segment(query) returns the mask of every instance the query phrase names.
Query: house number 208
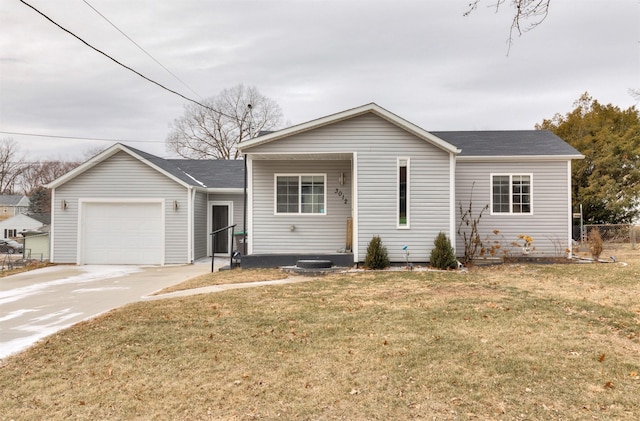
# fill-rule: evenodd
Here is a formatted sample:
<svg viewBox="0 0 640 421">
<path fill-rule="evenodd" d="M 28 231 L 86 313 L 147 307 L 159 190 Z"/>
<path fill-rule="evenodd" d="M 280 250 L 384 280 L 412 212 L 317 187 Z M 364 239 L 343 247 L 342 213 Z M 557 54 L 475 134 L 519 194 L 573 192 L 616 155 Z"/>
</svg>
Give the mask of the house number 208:
<svg viewBox="0 0 640 421">
<path fill-rule="evenodd" d="M 347 204 L 348 202 L 347 198 L 344 195 L 342 191 L 337 188 L 336 188 L 334 193 L 345 203 L 343 204 Z"/>
</svg>

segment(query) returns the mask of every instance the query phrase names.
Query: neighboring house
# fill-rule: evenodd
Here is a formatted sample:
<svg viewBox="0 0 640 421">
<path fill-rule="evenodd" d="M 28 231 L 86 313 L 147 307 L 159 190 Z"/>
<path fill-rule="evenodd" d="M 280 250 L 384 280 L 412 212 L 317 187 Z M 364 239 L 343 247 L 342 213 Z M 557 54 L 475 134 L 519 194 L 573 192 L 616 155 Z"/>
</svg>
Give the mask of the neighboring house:
<svg viewBox="0 0 640 421">
<path fill-rule="evenodd" d="M 29 200 L 27 196 L 21 195 L 0 195 L 0 220 L 6 219 L 14 216 L 22 214 L 27 212 L 29 207 Z"/>
<path fill-rule="evenodd" d="M 23 235 L 24 253 L 25 257 L 36 260 L 50 260 L 50 226 L 48 225 L 35 230 L 29 230 L 21 232 L 22 237 Z"/>
<path fill-rule="evenodd" d="M 51 262 L 60 263 L 95 264 L 181 264 L 188 263 L 211 254 L 229 255 L 233 239 L 226 233 L 216 236 L 216 243 L 212 247 L 210 231 L 237 223 L 236 231 L 243 230 L 243 214 L 244 161 L 229 161 L 164 159 L 121 144 L 116 144 L 48 185 L 52 192 Z"/>
<path fill-rule="evenodd" d="M 464 252 L 462 238 L 456 234 L 461 220 L 460 208 L 467 210 L 471 202 L 475 217 L 487 206 L 479 225 L 481 239 L 500 240 L 505 248 L 518 240 L 519 234 L 534 238 L 535 256 L 566 256 L 565 248 L 571 248 L 571 160 L 584 158 L 580 153 L 549 131 L 428 132 L 375 104 L 368 104 L 242 142 L 239 147 L 247 162 L 247 205 L 248 255 L 242 259 L 242 267 L 295 264 L 296 259 L 323 256 L 337 264 L 364 262 L 368 244 L 373 236 L 380 235 L 392 262 L 404 262 L 408 250 L 410 262 L 427 262 L 435 237 L 442 231 L 450 238 L 459 256 Z"/>
<path fill-rule="evenodd" d="M 18 214 L 7 219 L 0 221 L 0 235 L 4 236 L 1 238 L 10 238 L 17 237 L 22 232 L 26 230 L 34 230 L 50 223 L 50 214 Z"/>
</svg>

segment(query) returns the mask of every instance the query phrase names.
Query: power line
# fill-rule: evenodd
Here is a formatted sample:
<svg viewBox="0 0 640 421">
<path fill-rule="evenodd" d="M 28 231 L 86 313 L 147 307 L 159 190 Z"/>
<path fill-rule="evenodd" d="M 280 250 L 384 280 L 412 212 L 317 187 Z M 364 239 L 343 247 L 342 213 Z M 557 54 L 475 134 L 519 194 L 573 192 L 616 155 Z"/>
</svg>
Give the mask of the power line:
<svg viewBox="0 0 640 421">
<path fill-rule="evenodd" d="M 179 82 L 202 100 L 202 97 L 194 90 L 177 76 L 161 63 L 141 46 L 131 38 L 111 21 L 86 0 L 82 0 L 84 3 L 105 20 L 139 49 L 160 66 L 167 72 L 172 76 Z"/>
<path fill-rule="evenodd" d="M 68 136 L 54 135 L 38 134 L 34 133 L 18 132 L 4 131 L 0 131 L 0 133 L 5 134 L 11 135 L 30 136 L 35 137 L 56 138 L 61 139 L 82 140 L 101 141 L 116 142 L 139 143 L 165 143 L 164 141 L 144 140 L 113 139 L 107 138 L 80 137 Z"/>
<path fill-rule="evenodd" d="M 212 108 L 202 103 L 190 98 L 159 83 L 151 79 L 130 67 L 122 63 L 101 50 L 93 46 L 83 39 L 69 30 L 65 28 L 56 22 L 39 10 L 25 1 L 23 0 L 18 0 L 42 16 L 60 29 L 77 39 L 90 48 L 106 57 L 117 64 L 134 73 L 144 79 L 171 93 L 172 93 L 186 100 L 202 107 L 229 118 L 234 118 L 218 110 Z"/>
</svg>

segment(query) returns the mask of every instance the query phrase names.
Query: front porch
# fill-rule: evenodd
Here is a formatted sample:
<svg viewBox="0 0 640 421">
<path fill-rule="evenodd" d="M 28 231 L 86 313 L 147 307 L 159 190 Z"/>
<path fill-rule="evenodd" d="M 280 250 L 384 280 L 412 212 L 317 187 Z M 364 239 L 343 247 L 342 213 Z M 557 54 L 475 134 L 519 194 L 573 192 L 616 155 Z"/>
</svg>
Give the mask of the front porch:
<svg viewBox="0 0 640 421">
<path fill-rule="evenodd" d="M 241 269 L 272 268 L 287 266 L 295 266 L 299 260 L 327 260 L 332 262 L 333 266 L 346 267 L 352 267 L 354 264 L 354 258 L 353 253 L 320 253 L 316 254 L 294 253 L 274 254 L 254 254 L 242 256 L 241 261 Z"/>
</svg>

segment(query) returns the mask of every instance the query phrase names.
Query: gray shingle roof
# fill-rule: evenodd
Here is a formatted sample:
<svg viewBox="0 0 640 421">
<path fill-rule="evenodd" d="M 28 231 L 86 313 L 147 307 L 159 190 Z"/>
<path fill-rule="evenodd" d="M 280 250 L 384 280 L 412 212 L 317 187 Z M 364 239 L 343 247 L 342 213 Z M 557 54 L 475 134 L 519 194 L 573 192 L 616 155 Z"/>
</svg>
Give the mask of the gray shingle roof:
<svg viewBox="0 0 640 421">
<path fill-rule="evenodd" d="M 244 160 L 203 160 L 181 159 L 165 159 L 131 147 L 125 146 L 130 150 L 168 173 L 190 185 L 198 187 L 215 188 L 244 188 Z"/>
<path fill-rule="evenodd" d="M 524 130 L 522 131 L 435 131 L 430 133 L 452 144 L 461 149 L 460 157 L 520 156 L 581 156 L 578 151 L 552 132 L 543 130 Z"/>
<path fill-rule="evenodd" d="M 0 205 L 7 206 L 17 206 L 20 202 L 25 196 L 23 195 L 0 195 Z"/>
</svg>

